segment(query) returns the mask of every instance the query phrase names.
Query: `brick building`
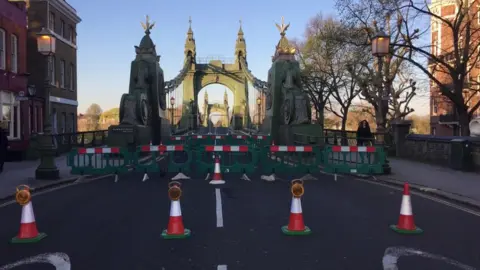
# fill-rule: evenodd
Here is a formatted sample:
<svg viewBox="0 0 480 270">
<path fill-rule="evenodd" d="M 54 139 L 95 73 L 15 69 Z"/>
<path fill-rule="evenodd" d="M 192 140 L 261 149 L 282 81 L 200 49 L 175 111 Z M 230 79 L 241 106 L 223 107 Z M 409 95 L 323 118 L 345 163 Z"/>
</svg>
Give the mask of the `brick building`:
<svg viewBox="0 0 480 270">
<path fill-rule="evenodd" d="M 28 99 L 27 82 L 26 42 L 27 36 L 27 13 L 25 3 L 5 0 L 0 0 L 0 120 L 8 122 L 9 156 L 14 152 L 22 152 L 28 148 L 28 141 L 30 137 L 30 127 L 26 124 L 30 123 L 29 105 L 37 102 Z"/>
<path fill-rule="evenodd" d="M 50 90 L 51 113 L 51 117 L 53 132 L 58 134 L 63 133 L 76 132 L 77 128 L 77 47 L 76 43 L 77 37 L 76 26 L 81 20 L 75 9 L 64 0 L 26 0 L 28 11 L 28 37 L 27 46 L 28 60 L 29 80 L 29 84 L 35 85 L 37 90 L 36 96 L 41 100 L 44 100 L 46 80 L 48 78 Z M 56 38 L 56 51 L 54 55 L 47 58 L 39 53 L 37 48 L 36 35 L 43 27 L 50 30 Z"/>
<path fill-rule="evenodd" d="M 452 102 L 447 98 L 441 95 L 438 88 L 434 82 L 430 80 L 430 118 L 431 132 L 433 135 L 446 136 L 454 136 L 461 135 L 459 126 L 458 117 Z M 441 22 L 432 16 L 431 21 L 431 53 L 438 56 L 441 55 L 448 59 L 448 55 L 454 51 L 453 36 L 451 32 L 451 28 L 443 26 Z M 432 0 L 430 7 L 433 13 L 447 19 L 455 19 L 457 11 L 457 7 L 454 0 Z M 469 75 L 466 80 L 464 96 L 471 96 L 473 87 L 478 89 L 477 83 L 474 85 L 469 85 L 470 82 L 476 82 L 480 83 L 480 66 L 476 63 L 470 63 L 474 65 Z M 475 9 L 472 13 L 477 15 L 473 24 L 474 27 L 480 27 L 480 16 L 478 16 L 478 5 L 471 5 L 470 8 Z M 443 83 L 448 83 L 448 74 L 441 74 L 441 72 L 437 72 L 436 78 Z M 480 98 L 480 94 L 477 93 L 470 101 L 467 105 L 472 106 L 476 104 Z M 480 116 L 480 110 L 477 110 L 473 116 Z M 475 28 L 472 32 L 479 32 Z"/>
</svg>

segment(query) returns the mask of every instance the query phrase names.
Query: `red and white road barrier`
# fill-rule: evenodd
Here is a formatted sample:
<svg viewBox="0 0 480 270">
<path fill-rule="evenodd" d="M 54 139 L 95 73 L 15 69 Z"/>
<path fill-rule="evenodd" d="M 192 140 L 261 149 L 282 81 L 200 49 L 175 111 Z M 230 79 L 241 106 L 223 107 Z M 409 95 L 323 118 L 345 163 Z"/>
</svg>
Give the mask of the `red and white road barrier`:
<svg viewBox="0 0 480 270">
<path fill-rule="evenodd" d="M 248 138 L 247 137 L 246 135 L 231 135 L 232 138 L 236 139 L 240 139 L 244 140 Z"/>
<path fill-rule="evenodd" d="M 173 136 L 172 135 L 171 140 L 178 141 L 180 141 L 188 139 L 188 137 L 184 136 Z"/>
<path fill-rule="evenodd" d="M 145 146 L 141 146 L 141 152 L 167 152 L 184 151 L 184 146 L 182 145 L 147 145 Z"/>
<path fill-rule="evenodd" d="M 313 147 L 311 146 L 283 146 L 274 145 L 270 146 L 270 151 L 273 152 L 313 152 Z"/>
<path fill-rule="evenodd" d="M 226 137 L 222 135 L 214 135 L 210 137 L 213 139 L 223 139 Z"/>
<path fill-rule="evenodd" d="M 179 152 L 184 151 L 184 145 L 154 145 L 156 146 L 151 145 L 149 146 L 141 146 L 141 152 L 158 152 L 162 153 L 167 152 Z M 182 173 L 175 176 L 171 179 L 173 180 L 185 179 L 189 179 L 190 178 Z M 144 182 L 149 179 L 149 177 L 145 171 L 145 173 L 142 182 Z M 116 181 L 118 181 L 118 178 L 116 178 Z"/>
<path fill-rule="evenodd" d="M 210 136 L 204 135 L 195 135 L 190 138 L 194 139 L 206 139 Z"/>
<path fill-rule="evenodd" d="M 391 225 L 390 228 L 395 231 L 402 234 L 419 234 L 424 231 L 416 226 L 414 220 L 409 189 L 409 184 L 405 182 L 404 189 L 402 199 L 399 219 L 397 225 Z"/>
<path fill-rule="evenodd" d="M 208 152 L 248 152 L 249 149 L 248 146 L 244 145 L 235 146 L 223 145 L 210 146 L 212 145 L 208 146 L 205 146 L 205 151 Z"/>
<path fill-rule="evenodd" d="M 252 138 L 258 140 L 266 140 L 268 137 L 269 136 L 259 135 L 253 135 Z"/>
<path fill-rule="evenodd" d="M 77 151 L 78 154 L 108 154 L 112 153 L 116 154 L 120 153 L 120 148 L 118 147 L 100 147 L 96 148 L 78 148 Z"/>
<path fill-rule="evenodd" d="M 371 153 L 376 152 L 376 147 L 372 146 L 332 146 L 332 152 L 364 152 Z"/>
</svg>

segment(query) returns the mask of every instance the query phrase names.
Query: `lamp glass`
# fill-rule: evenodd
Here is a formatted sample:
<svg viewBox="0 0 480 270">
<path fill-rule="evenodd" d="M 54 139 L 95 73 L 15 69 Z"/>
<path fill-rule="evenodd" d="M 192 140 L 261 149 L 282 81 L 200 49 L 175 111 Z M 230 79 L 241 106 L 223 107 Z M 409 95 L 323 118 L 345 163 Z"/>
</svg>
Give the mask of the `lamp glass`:
<svg viewBox="0 0 480 270">
<path fill-rule="evenodd" d="M 379 34 L 372 41 L 372 54 L 375 56 L 379 57 L 387 55 L 389 52 L 390 43 L 390 39 L 389 35 Z"/>
<path fill-rule="evenodd" d="M 257 105 L 260 105 L 261 103 L 261 99 L 259 98 L 256 99 Z"/>
<path fill-rule="evenodd" d="M 41 54 L 46 55 L 51 55 L 55 53 L 56 47 L 56 38 L 51 35 L 47 34 L 42 34 L 37 36 L 37 40 L 38 50 Z"/>
</svg>

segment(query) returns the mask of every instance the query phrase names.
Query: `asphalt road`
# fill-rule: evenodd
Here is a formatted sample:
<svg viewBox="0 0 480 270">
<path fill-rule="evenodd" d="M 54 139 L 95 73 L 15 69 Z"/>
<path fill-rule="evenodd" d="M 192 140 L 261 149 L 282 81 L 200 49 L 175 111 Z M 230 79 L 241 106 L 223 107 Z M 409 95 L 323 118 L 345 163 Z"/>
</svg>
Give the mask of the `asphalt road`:
<svg viewBox="0 0 480 270">
<path fill-rule="evenodd" d="M 305 182 L 303 205 L 305 223 L 314 231 L 310 236 L 294 237 L 282 235 L 280 227 L 288 223 L 291 197 L 288 181 L 262 182 L 257 175 L 250 175 L 251 182 L 239 180 L 239 175 L 228 175 L 224 186 L 212 186 L 202 179 L 192 179 L 183 181 L 182 209 L 185 227 L 191 229 L 192 235 L 187 239 L 163 240 L 160 233 L 167 227 L 169 215 L 169 201 L 167 195 L 167 183 L 171 176 L 150 175 L 151 179 L 141 183 L 142 175 L 137 172 L 122 176 L 117 184 L 110 178 L 73 186 L 34 197 L 33 202 L 39 230 L 48 234 L 47 238 L 36 244 L 14 245 L 7 243 L 18 232 L 21 207 L 15 204 L 0 208 L 0 268 L 22 270 L 66 270 L 71 268 L 55 268 L 47 264 L 23 265 L 12 268 L 1 267 L 44 253 L 63 253 L 67 255 L 73 270 L 113 269 L 117 270 L 156 269 L 250 269 L 302 270 L 317 269 L 390 269 L 382 266 L 385 251 L 391 255 L 384 261 L 392 267 L 394 257 L 402 256 L 398 261 L 398 269 L 470 269 L 450 266 L 448 259 L 473 267 L 480 267 L 480 217 L 416 196 L 412 198 L 417 225 L 426 231 L 423 235 L 408 236 L 395 234 L 388 226 L 397 222 L 402 192 L 344 177 L 335 182 L 331 176 L 319 174 L 318 179 Z"/>
</svg>

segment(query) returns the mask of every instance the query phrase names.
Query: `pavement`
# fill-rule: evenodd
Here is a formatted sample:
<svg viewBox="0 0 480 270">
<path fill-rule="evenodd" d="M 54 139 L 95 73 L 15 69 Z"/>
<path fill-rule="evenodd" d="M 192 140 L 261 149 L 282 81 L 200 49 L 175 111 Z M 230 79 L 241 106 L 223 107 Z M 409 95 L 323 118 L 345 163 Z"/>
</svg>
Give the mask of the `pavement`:
<svg viewBox="0 0 480 270">
<path fill-rule="evenodd" d="M 44 253 L 62 253 L 67 256 L 72 269 L 153 269 L 289 269 L 296 270 L 319 269 L 474 269 L 480 267 L 479 217 L 428 199 L 413 195 L 412 201 L 417 225 L 426 231 L 423 235 L 399 235 L 389 229 L 389 225 L 397 222 L 402 192 L 357 180 L 349 176 L 334 181 L 330 175 L 315 175 L 319 180 L 305 181 L 305 194 L 302 200 L 305 223 L 313 232 L 310 236 L 294 237 L 282 235 L 280 228 L 288 223 L 291 198 L 288 181 L 262 182 L 259 175 L 249 175 L 252 182 L 239 180 L 239 175 L 225 174 L 226 185 L 213 186 L 199 177 L 183 181 L 182 213 L 185 226 L 193 232 L 189 239 L 163 240 L 160 235 L 168 223 L 170 202 L 167 196 L 167 185 L 171 176 L 150 175 L 150 180 L 142 182 L 142 174 L 132 172 L 121 176 L 119 183 L 114 183 L 113 177 L 68 187 L 32 197 L 38 229 L 48 234 L 47 238 L 36 244 L 14 245 L 7 243 L 18 232 L 21 207 L 13 204 L 0 208 L 2 223 L 0 231 L 0 269 L 38 270 L 53 269 L 51 265 L 42 264 L 11 267 L 6 265 L 14 263 L 22 264 L 27 259 Z M 458 268 L 459 263 L 471 268 Z M 404 256 L 395 263 L 395 257 Z"/>
<path fill-rule="evenodd" d="M 52 181 L 46 180 L 35 180 L 35 171 L 40 163 L 40 160 L 15 162 L 6 162 L 4 165 L 4 170 L 0 175 L 0 201 L 13 195 L 17 186 L 24 184 L 28 185 L 33 188 L 39 188 L 59 184 L 63 184 L 77 180 L 79 176 L 70 174 L 70 167 L 67 166 L 67 155 L 56 157 L 55 161 L 60 173 L 60 179 Z"/>
<path fill-rule="evenodd" d="M 395 158 L 389 158 L 390 165 L 392 169 L 392 174 L 372 177 L 370 176 L 362 175 L 363 178 L 369 178 L 374 181 L 379 181 L 394 185 L 403 185 L 404 182 L 409 182 L 413 188 L 419 191 L 437 196 L 480 209 L 480 174 L 477 172 L 466 172 L 454 170 L 446 167 L 423 163 L 417 161 Z"/>
</svg>

